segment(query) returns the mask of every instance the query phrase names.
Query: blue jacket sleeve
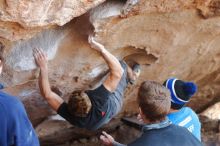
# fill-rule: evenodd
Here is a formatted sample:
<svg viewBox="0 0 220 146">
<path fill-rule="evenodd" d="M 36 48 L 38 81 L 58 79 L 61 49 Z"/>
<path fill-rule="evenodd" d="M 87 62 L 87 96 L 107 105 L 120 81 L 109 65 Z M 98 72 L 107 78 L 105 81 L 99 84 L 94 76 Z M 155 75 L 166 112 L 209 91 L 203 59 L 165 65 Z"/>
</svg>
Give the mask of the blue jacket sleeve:
<svg viewBox="0 0 220 146">
<path fill-rule="evenodd" d="M 0 118 L 1 116 L 0 125 L 0 146 L 7 146 L 7 115 L 5 110 L 3 106 L 0 104 Z"/>
</svg>

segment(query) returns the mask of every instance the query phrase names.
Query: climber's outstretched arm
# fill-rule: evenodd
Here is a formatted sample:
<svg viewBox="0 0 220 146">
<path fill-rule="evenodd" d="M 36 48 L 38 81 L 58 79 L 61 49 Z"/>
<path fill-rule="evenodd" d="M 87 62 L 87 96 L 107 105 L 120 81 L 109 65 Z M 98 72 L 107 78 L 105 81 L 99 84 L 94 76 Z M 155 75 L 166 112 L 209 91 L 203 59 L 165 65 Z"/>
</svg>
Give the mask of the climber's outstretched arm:
<svg viewBox="0 0 220 146">
<path fill-rule="evenodd" d="M 102 56 L 108 65 L 109 69 L 110 69 L 110 73 L 109 75 L 103 84 L 107 90 L 108 89 L 111 93 L 112 92 L 117 88 L 119 81 L 120 81 L 123 74 L 123 69 L 117 58 L 111 54 L 111 53 L 107 51 L 103 45 L 95 41 L 93 37 L 91 35 L 89 38 L 89 42 L 92 48 L 93 48 L 99 52 L 100 52 Z"/>
<path fill-rule="evenodd" d="M 109 69 L 110 69 L 110 73 L 109 75 L 103 84 L 108 91 L 112 92 L 116 89 L 119 82 L 123 74 L 123 68 L 122 68 L 120 63 L 116 57 L 111 54 L 111 53 L 107 51 L 103 45 L 95 41 L 93 37 L 90 36 L 89 39 L 89 43 L 90 43 L 92 48 L 93 48 L 99 52 L 100 52 L 102 56 L 108 65 Z"/>
<path fill-rule="evenodd" d="M 40 69 L 39 81 L 39 85 L 40 91 L 42 95 L 47 101 L 51 107 L 52 108 L 56 111 L 57 111 L 61 104 L 64 102 L 62 98 L 54 92 L 51 90 L 48 77 L 47 56 L 46 58 L 46 56 L 42 50 L 38 49 L 34 49 L 34 57 L 36 62 Z"/>
</svg>

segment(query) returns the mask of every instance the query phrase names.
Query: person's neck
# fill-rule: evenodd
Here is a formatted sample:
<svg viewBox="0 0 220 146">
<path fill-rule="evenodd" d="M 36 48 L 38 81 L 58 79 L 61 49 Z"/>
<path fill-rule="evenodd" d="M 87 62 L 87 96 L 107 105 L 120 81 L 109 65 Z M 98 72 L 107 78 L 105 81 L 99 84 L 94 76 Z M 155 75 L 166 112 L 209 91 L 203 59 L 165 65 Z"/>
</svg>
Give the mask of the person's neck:
<svg viewBox="0 0 220 146">
<path fill-rule="evenodd" d="M 168 118 L 165 118 L 157 121 L 153 121 L 149 122 L 150 121 L 145 121 L 145 125 L 143 125 L 142 130 L 142 132 L 146 132 L 150 130 L 152 130 L 164 128 L 169 126 L 170 124 L 171 126 L 171 123 Z"/>
<path fill-rule="evenodd" d="M 165 120 L 165 119 L 153 121 L 147 120 L 149 119 L 144 118 L 144 120 L 143 118 L 144 124 L 148 125 L 153 124 L 158 124 Z"/>
<path fill-rule="evenodd" d="M 171 108 L 170 109 L 169 113 L 173 113 L 179 111 L 179 110 Z"/>
</svg>

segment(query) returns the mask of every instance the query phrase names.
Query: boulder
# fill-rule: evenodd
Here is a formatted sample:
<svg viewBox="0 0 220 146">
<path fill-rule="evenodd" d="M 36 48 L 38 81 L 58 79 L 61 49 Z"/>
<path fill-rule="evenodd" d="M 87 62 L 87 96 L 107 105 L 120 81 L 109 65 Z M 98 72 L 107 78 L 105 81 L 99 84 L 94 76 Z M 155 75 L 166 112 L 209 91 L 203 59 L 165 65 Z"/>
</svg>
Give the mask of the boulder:
<svg viewBox="0 0 220 146">
<path fill-rule="evenodd" d="M 197 111 L 202 111 L 212 105 L 213 101 L 218 101 L 217 98 L 220 94 L 220 48 L 220 32 L 219 1 L 215 0 L 171 0 L 130 0 L 126 1 L 118 0 L 111 0 L 104 2 L 104 0 L 66 0 L 62 1 L 48 0 L 41 0 L 31 1 L 23 0 L 17 1 L 7 0 L 0 2 L 0 36 L 1 48 L 4 48 L 4 52 L 5 62 L 2 76 L 0 77 L 1 81 L 6 87 L 5 91 L 15 95 L 23 101 L 30 118 L 34 125 L 38 127 L 40 123 L 55 114 L 49 107 L 40 95 L 38 85 L 38 80 L 39 70 L 35 63 L 32 52 L 32 48 L 40 48 L 47 53 L 49 61 L 49 76 L 50 84 L 62 93 L 61 97 L 67 100 L 70 92 L 77 90 L 93 89 L 102 82 L 102 79 L 107 75 L 108 68 L 101 55 L 91 48 L 88 42 L 88 36 L 93 34 L 96 40 L 102 43 L 106 48 L 110 52 L 119 59 L 123 59 L 129 62 L 138 62 L 142 68 L 142 72 L 140 77 L 136 84 L 127 88 L 125 95 L 125 100 L 123 110 L 118 117 L 135 113 L 138 111 L 136 101 L 138 87 L 143 80 L 154 80 L 161 83 L 169 77 L 176 77 L 183 80 L 193 81 L 198 84 L 199 90 L 197 94 L 191 100 L 188 105 Z M 55 144 L 56 134 L 51 134 L 47 142 Z M 55 119 L 50 119 L 52 129 L 59 128 Z M 82 143 L 86 141 L 84 138 L 80 138 Z M 219 111 L 215 110 L 215 115 L 218 115 Z M 58 136 L 63 134 L 58 131 Z M 70 127 L 66 127 L 71 131 L 72 132 Z"/>
</svg>

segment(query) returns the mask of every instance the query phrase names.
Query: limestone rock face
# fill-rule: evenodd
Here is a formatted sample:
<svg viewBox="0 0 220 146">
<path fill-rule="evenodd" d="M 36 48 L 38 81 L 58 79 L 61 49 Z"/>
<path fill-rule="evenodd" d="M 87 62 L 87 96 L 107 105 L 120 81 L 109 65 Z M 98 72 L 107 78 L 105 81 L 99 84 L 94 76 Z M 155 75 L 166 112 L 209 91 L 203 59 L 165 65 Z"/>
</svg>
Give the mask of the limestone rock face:
<svg viewBox="0 0 220 146">
<path fill-rule="evenodd" d="M 20 25 L 20 24 L 13 22 L 0 21 L 0 33 L 1 41 L 16 41 L 20 40 L 29 39 L 42 30 L 42 28 L 25 28 Z"/>
<path fill-rule="evenodd" d="M 90 9 L 96 6 L 105 1 L 106 0 L 48 0 L 36 0 L 32 1 L 26 0 L 0 0 L 0 36 L 9 40 L 15 41 L 21 39 L 26 39 L 30 38 L 35 34 L 43 29 L 53 25 L 57 25 L 61 26 L 72 20 L 72 19 L 81 15 L 85 13 Z"/>
<path fill-rule="evenodd" d="M 218 120 L 220 119 L 219 108 L 220 110 L 220 103 L 219 102 L 215 104 L 204 111 L 201 115 L 208 117 L 209 119 Z"/>
<path fill-rule="evenodd" d="M 1 1 L 1 8 L 0 10 L 1 14 L 0 19 L 3 21 L 9 21 L 16 22 L 25 27 L 43 26 L 48 25 L 53 25 L 55 24 L 61 26 L 65 24 L 74 18 L 83 14 L 89 10 L 91 8 L 105 1 L 103 0 L 64 0 L 60 1 L 54 0 L 37 0 L 33 1 L 25 0 L 7 0 L 5 1 Z"/>
<path fill-rule="evenodd" d="M 127 88 L 125 95 L 124 107 L 119 117 L 137 112 L 136 98 L 137 94 L 137 90 L 141 82 L 145 80 L 154 80 L 162 83 L 169 77 L 176 77 L 180 79 L 197 82 L 199 90 L 188 105 L 198 111 L 202 111 L 215 102 L 220 94 L 220 36 L 219 0 L 173 0 L 171 3 L 170 0 L 130 0 L 126 1 L 118 0 L 112 0 L 104 2 L 104 0 L 66 0 L 62 1 L 44 0 L 39 0 L 33 1 L 23 0 L 17 1 L 7 0 L 5 1 L 0 1 L 0 42 L 5 49 L 4 53 L 5 61 L 1 82 L 5 84 L 6 88 L 5 91 L 15 95 L 22 100 L 33 124 L 38 127 L 38 131 L 42 132 L 40 127 L 47 127 L 48 123 L 56 123 L 47 128 L 52 129 L 58 125 L 64 126 L 67 130 L 70 126 L 59 122 L 52 119 L 48 122 L 47 118 L 56 114 L 49 107 L 40 95 L 37 81 L 39 72 L 35 64 L 32 52 L 32 48 L 41 48 L 47 53 L 49 61 L 49 77 L 51 85 L 61 92 L 63 100 L 68 100 L 68 94 L 74 90 L 85 89 L 91 89 L 97 86 L 107 73 L 108 68 L 101 56 L 95 50 L 91 49 L 87 39 L 89 34 L 94 34 L 96 39 L 100 42 L 113 54 L 119 59 L 123 59 L 129 62 L 137 62 L 141 64 L 142 70 L 141 76 L 136 84 Z M 59 130 L 48 133 L 44 132 L 50 139 L 54 139 L 53 134 L 59 132 Z M 49 140 L 42 138 L 49 143 Z"/>
</svg>

